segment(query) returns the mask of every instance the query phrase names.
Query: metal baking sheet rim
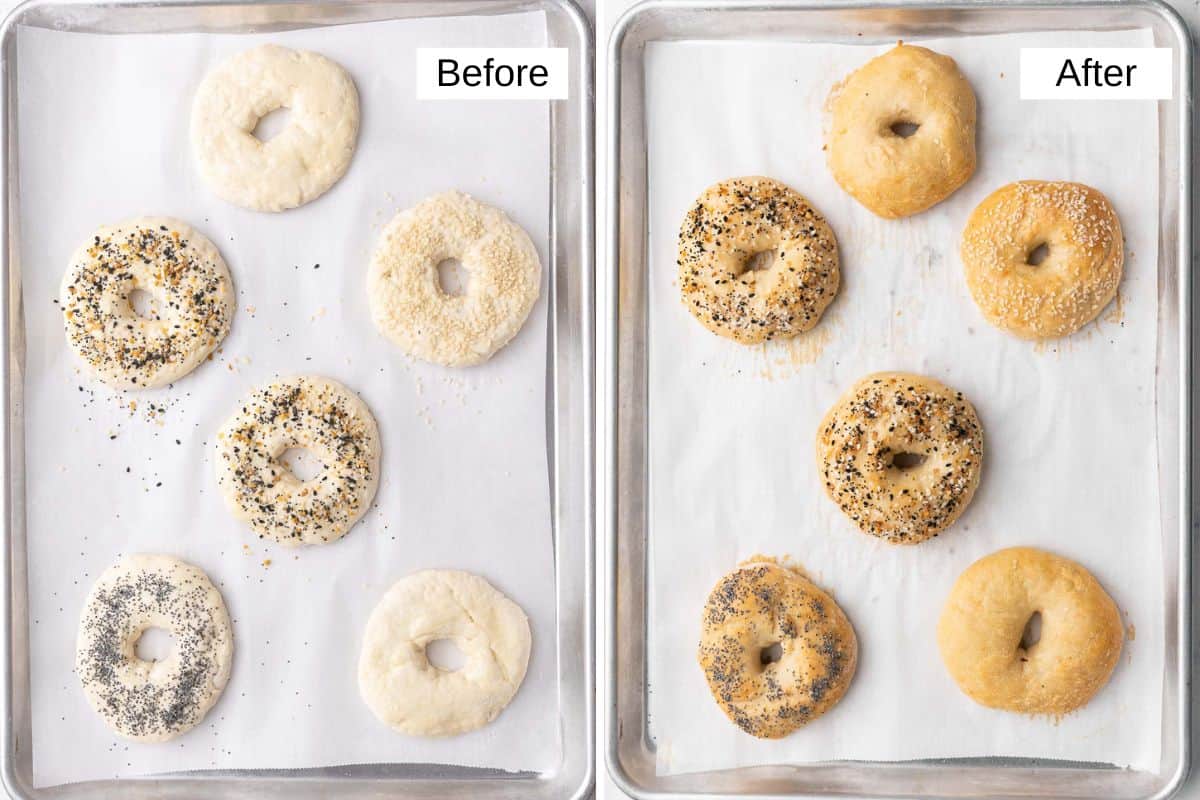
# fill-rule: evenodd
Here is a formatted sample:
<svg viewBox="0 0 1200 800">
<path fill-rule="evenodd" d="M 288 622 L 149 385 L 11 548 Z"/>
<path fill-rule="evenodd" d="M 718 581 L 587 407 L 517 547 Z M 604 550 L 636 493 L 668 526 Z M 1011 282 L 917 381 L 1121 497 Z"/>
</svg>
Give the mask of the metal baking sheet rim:
<svg viewBox="0 0 1200 800">
<path fill-rule="evenodd" d="M 0 427 L 0 511 L 3 515 L 0 587 L 0 780 L 9 797 L 25 799 L 122 796 L 132 798 L 193 797 L 200 793 L 232 797 L 440 797 L 481 798 L 588 797 L 595 783 L 594 664 L 595 620 L 593 553 L 595 525 L 594 330 L 594 43 L 590 21 L 572 0 L 385 0 L 378 2 L 267 0 L 122 0 L 25 0 L 0 23 L 0 108 L 3 114 L 3 153 L 0 159 L 0 385 L 5 416 Z M 571 50 L 571 98 L 552 103 L 550 251 L 555 278 L 551 285 L 546 400 L 550 455 L 555 466 L 550 475 L 556 569 L 559 712 L 554 719 L 563 733 L 560 763 L 548 773 L 508 773 L 499 770 L 428 764 L 373 765 L 361 764 L 301 770 L 246 770 L 182 773 L 34 788 L 18 762 L 31 756 L 30 744 L 20 737 L 14 711 L 18 678 L 28 678 L 27 634 L 16 640 L 17 625 L 25 625 L 26 556 L 23 544 L 24 483 L 22 422 L 24 325 L 21 295 L 13 277 L 19 273 L 16 116 L 13 68 L 16 29 L 30 17 L 55 10 L 68 11 L 93 26 L 128 13 L 171 13 L 165 33 L 185 27 L 232 32 L 253 24 L 255 32 L 434 16 L 483 15 L 545 10 L 548 29 L 566 40 L 551 43 Z M 571 406 L 560 412 L 560 393 L 569 391 Z M 188 10 L 220 13 L 186 20 Z M 238 11 L 254 20 L 232 19 Z"/>
<path fill-rule="evenodd" d="M 1180 96 L 1171 102 L 1177 106 L 1178 218 L 1160 223 L 1160 241 L 1171 221 L 1175 223 L 1174 253 L 1178 298 L 1178 418 L 1180 483 L 1178 488 L 1177 605 L 1167 609 L 1168 623 L 1175 614 L 1176 657 L 1173 670 L 1179 693 L 1178 709 L 1164 711 L 1164 726 L 1172 715 L 1179 748 L 1178 763 L 1155 791 L 1135 796 L 1138 800 L 1166 800 L 1180 789 L 1189 775 L 1191 736 L 1191 562 L 1192 387 L 1191 354 L 1192 249 L 1191 230 L 1193 67 L 1194 44 L 1184 19 L 1163 0 L 1113 0 L 988 2 L 879 0 L 827 0 L 817 3 L 800 0 L 643 0 L 616 20 L 608 44 L 606 234 L 608 246 L 601 311 L 608 352 L 603 369 L 600 402 L 607 423 L 601 454 L 605 581 L 608 596 L 605 608 L 604 632 L 607 656 L 604 668 L 608 699 L 605 710 L 605 759 L 609 774 L 622 791 L 640 800 L 700 799 L 728 789 L 707 788 L 679 790 L 661 787 L 662 780 L 639 780 L 621 761 L 621 738 L 625 732 L 618 708 L 622 696 L 620 651 L 616 633 L 623 586 L 646 579 L 646 560 L 632 566 L 633 575 L 621 575 L 621 468 L 618 462 L 622 433 L 618 417 L 631 406 L 618 387 L 621 370 L 621 319 L 627 303 L 621 292 L 622 200 L 638 205 L 640 242 L 629 244 L 645 253 L 645 129 L 622 120 L 623 58 L 626 42 L 646 16 L 656 12 L 672 13 L 806 11 L 838 12 L 979 12 L 1140 10 L 1157 16 L 1169 29 L 1180 57 L 1176 67 Z M 886 766 L 902 771 L 1009 765 L 1045 770 L 1060 768 L 1077 772 L 1117 772 L 1112 766 L 1027 759 L 983 758 L 890 763 Z M 759 774 L 757 782 L 777 788 L 734 795 L 759 800 L 807 797 L 848 796 L 844 787 L 817 794 L 799 793 L 786 777 Z M 689 776 L 698 779 L 775 770 L 797 772 L 817 768 L 860 769 L 860 762 L 828 762 L 821 764 L 732 769 Z M 629 190 L 623 183 L 622 159 L 623 135 L 642 153 L 637 186 Z M 980 783 L 969 796 L 1008 797 L 1012 787 L 993 790 Z M 923 790 L 907 790 L 904 796 L 957 797 L 966 795 L 932 795 L 929 782 Z M 634 665 L 642 671 L 638 692 L 646 690 L 645 659 Z M 867 798 L 893 796 L 864 789 L 853 792 Z M 1082 797 L 1086 795 L 1034 795 L 1021 790 L 1020 797 Z M 648 740 L 644 713 L 638 733 Z M 639 52 L 649 38 L 636 41 Z"/>
</svg>

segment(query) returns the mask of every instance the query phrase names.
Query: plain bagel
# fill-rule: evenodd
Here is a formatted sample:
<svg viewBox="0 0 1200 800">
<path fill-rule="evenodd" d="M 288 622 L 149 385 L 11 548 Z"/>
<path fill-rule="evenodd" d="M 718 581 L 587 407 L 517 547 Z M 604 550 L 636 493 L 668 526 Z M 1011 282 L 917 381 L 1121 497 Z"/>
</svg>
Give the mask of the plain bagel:
<svg viewBox="0 0 1200 800">
<path fill-rule="evenodd" d="M 944 200 L 970 178 L 975 169 L 976 98 L 971 86 L 953 59 L 926 48 L 901 44 L 866 63 L 835 87 L 828 102 L 830 115 L 826 146 L 830 170 L 840 186 L 869 210 L 885 219 L 914 215 Z"/>
<path fill-rule="evenodd" d="M 457 570 L 425 570 L 410 575 L 395 583 L 374 608 L 367 623 L 358 668 L 360 694 L 377 718 L 399 732 L 420 736 L 450 736 L 474 730 L 492 721 L 513 699 L 525 676 L 531 649 L 531 631 L 525 614 L 519 606 L 479 576 Z M 466 659 L 460 670 L 445 670 L 431 663 L 426 648 L 437 640 L 452 640 Z"/>
<path fill-rule="evenodd" d="M 353 80 L 341 66 L 319 54 L 266 43 L 228 58 L 205 77 L 195 94 L 191 119 L 191 141 L 201 176 L 221 198 L 236 205 L 260 211 L 276 212 L 300 206 L 321 196 L 345 174 L 354 153 L 359 124 L 359 99 Z M 283 107 L 291 112 L 286 128 L 266 143 L 255 136 L 255 128 L 264 116 Z"/>
<path fill-rule="evenodd" d="M 998 551 L 975 562 L 958 577 L 945 604 L 936 633 L 945 666 L 962 691 L 981 705 L 1020 713 L 1062 715 L 1084 706 L 1109 680 L 1121 652 L 1125 632 L 1118 607 L 1092 575 L 1079 564 L 1047 552 L 1022 546 Z M 1040 615 L 1040 639 L 1029 644 L 1025 632 L 1033 615 Z"/>
</svg>

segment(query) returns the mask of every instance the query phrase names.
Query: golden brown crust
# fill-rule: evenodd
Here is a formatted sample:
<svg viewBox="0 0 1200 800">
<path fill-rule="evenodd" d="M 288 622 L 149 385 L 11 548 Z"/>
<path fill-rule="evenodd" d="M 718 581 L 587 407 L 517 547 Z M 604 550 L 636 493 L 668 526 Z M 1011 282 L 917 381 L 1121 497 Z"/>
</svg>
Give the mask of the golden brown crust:
<svg viewBox="0 0 1200 800">
<path fill-rule="evenodd" d="M 794 569 L 787 568 L 758 555 L 723 577 L 712 591 L 705 606 L 698 657 L 714 698 L 731 721 L 744 731 L 759 738 L 781 738 L 821 716 L 839 701 L 850 685 L 857 665 L 857 640 L 850 622 L 831 597 Z M 763 664 L 763 651 L 779 644 L 779 660 Z"/>
<path fill-rule="evenodd" d="M 1124 244 L 1120 222 L 1109 200 L 1096 189 L 1077 183 L 1026 180 L 1006 185 L 989 195 L 972 213 L 964 231 L 960 250 L 968 288 L 987 321 L 1025 339 L 1043 339 L 1069 335 L 1093 320 L 1115 296 L 1123 272 Z M 1035 266 L 1028 263 L 1030 255 L 1042 245 L 1047 247 L 1045 259 Z"/>
<path fill-rule="evenodd" d="M 958 578 L 946 602 L 938 626 L 938 640 L 945 666 L 962 691 L 983 706 L 1030 714 L 1062 715 L 1084 706 L 1108 681 L 1117 663 L 1125 634 L 1117 606 L 1087 569 L 1070 560 L 1037 549 L 1018 547 L 998 551 L 975 562 Z M 1021 646 L 1025 626 L 1036 612 L 1041 614 L 1041 638 L 1027 649 Z"/>
<path fill-rule="evenodd" d="M 983 457 L 983 428 L 973 407 L 963 394 L 929 378 L 903 373 L 876 373 L 860 380 L 828 411 L 817 432 L 817 464 L 827 494 L 862 531 L 895 543 L 911 544 L 925 541 L 951 526 L 968 506 L 980 481 Z"/>
<path fill-rule="evenodd" d="M 689 210 L 681 227 L 678 246 L 678 276 L 683 303 L 699 321 L 714 333 L 747 344 L 794 336 L 815 326 L 838 290 L 840 275 L 836 238 L 823 217 L 798 193 L 778 181 L 762 176 L 725 180 L 706 189 Z M 749 268 L 756 255 L 771 253 L 770 265 L 762 269 Z"/>
<path fill-rule="evenodd" d="M 975 171 L 976 98 L 971 86 L 952 58 L 921 47 L 902 44 L 868 62 L 834 88 L 829 98 L 830 126 L 827 137 L 828 162 L 835 180 L 862 205 L 883 218 L 898 218 L 920 213 L 946 198 L 966 182 Z M 893 126 L 906 123 L 919 126 L 907 139 L 893 130 Z"/>
</svg>

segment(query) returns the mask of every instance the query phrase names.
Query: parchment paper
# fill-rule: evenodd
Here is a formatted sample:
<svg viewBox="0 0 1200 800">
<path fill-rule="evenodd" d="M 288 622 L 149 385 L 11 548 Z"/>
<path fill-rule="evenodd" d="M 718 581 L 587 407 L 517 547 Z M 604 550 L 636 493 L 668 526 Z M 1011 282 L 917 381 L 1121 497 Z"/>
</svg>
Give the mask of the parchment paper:
<svg viewBox="0 0 1200 800">
<path fill-rule="evenodd" d="M 657 43 L 647 50 L 651 270 L 650 292 L 651 580 L 650 721 L 662 773 L 838 759 L 898 760 L 978 756 L 1034 756 L 1156 768 L 1159 761 L 1164 609 L 1155 442 L 1154 382 L 1157 317 L 1157 120 L 1153 102 L 1021 102 L 1018 98 L 1019 46 L 1150 46 L 1148 31 L 1030 34 L 930 40 L 928 46 L 957 58 L 979 99 L 978 172 L 959 192 L 930 211 L 903 221 L 881 221 L 842 192 L 828 172 L 822 147 L 823 104 L 832 84 L 890 45 Z M 1118 603 L 1132 633 L 1111 682 L 1084 710 L 1057 721 L 986 710 L 962 695 L 945 671 L 936 644 L 935 625 L 953 580 L 976 558 L 1015 544 L 1038 546 L 1078 560 L 1094 573 Z M 880 369 L 929 374 L 967 393 L 984 422 L 987 452 L 981 487 L 962 520 L 939 538 L 915 547 L 894 547 L 859 532 L 824 494 L 817 476 L 813 446 L 820 417 L 855 380 Z M 690 203 L 707 186 L 726 177 L 757 174 L 777 177 L 803 193 L 825 214 L 839 239 L 843 273 L 842 291 L 817 328 L 794 343 L 747 348 L 707 333 L 680 304 L 674 266 L 677 229 Z M 859 671 L 845 699 L 826 716 L 781 741 L 758 741 L 734 728 L 711 700 L 695 655 L 703 603 L 720 576 L 752 554 L 790 555 L 837 598 L 856 628 L 860 645 Z M 1066 341 L 1037 345 L 1015 339 L 984 322 L 967 291 L 958 254 L 959 236 L 970 210 L 995 188 L 1020 178 L 1073 179 L 1098 187 L 1114 202 L 1126 234 L 1127 262 L 1119 299 L 1096 322 Z"/>
<path fill-rule="evenodd" d="M 367 260 L 381 227 L 394 213 L 436 191 L 457 188 L 505 209 L 532 237 L 547 265 L 549 121 L 545 102 L 416 102 L 412 77 L 415 46 L 544 46 L 545 17 L 532 13 L 472 19 L 414 20 L 253 36 L 162 35 L 121 37 L 20 30 L 21 249 L 27 341 L 26 398 L 34 779 L 38 785 L 191 769 L 314 767 L 349 763 L 418 762 L 540 771 L 558 762 L 554 595 L 545 424 L 547 306 L 544 295 L 516 340 L 484 366 L 459 371 L 410 362 L 376 332 L 367 313 Z M 194 224 L 219 246 L 231 270 L 240 305 L 231 333 L 215 359 L 167 390 L 118 396 L 83 374 L 66 345 L 56 295 L 71 252 L 100 224 L 144 214 L 175 215 Z M 236 651 L 231 683 L 203 724 L 172 743 L 153 745 L 120 742 L 88 707 L 73 672 L 76 627 L 85 594 L 97 575 L 122 555 L 137 551 L 170 553 L 201 566 L 220 586 L 235 624 Z M 522 606 L 530 617 L 534 644 L 528 675 L 513 703 L 494 723 L 471 735 L 426 741 L 394 733 L 376 720 L 358 696 L 356 669 L 362 629 L 373 606 L 396 579 L 421 568 L 460 568 L 481 574 Z M 359 391 L 382 429 L 383 465 L 376 507 L 339 543 L 297 551 L 259 540 L 227 512 L 214 486 L 210 438 L 244 394 L 273 375 L 309 372 L 334 378 Z M 227 55 L 265 41 L 318 50 L 347 67 L 361 92 L 362 126 L 355 158 L 345 178 L 317 202 L 274 216 L 223 204 L 201 181 L 191 159 L 188 130 L 191 95 L 206 71 Z"/>
</svg>

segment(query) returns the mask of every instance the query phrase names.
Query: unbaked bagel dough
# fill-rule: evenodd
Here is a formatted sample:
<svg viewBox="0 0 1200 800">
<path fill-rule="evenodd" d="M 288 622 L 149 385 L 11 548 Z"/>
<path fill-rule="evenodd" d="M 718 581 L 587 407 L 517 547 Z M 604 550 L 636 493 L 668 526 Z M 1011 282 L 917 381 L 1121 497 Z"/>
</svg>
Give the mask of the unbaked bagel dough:
<svg viewBox="0 0 1200 800">
<path fill-rule="evenodd" d="M 452 191 L 434 195 L 396 216 L 383 230 L 369 266 L 368 285 L 370 308 L 377 329 L 407 353 L 420 359 L 447 366 L 468 366 L 482 363 L 511 341 L 525 323 L 540 293 L 541 266 L 537 251 L 527 233 L 501 211 L 460 192 Z M 465 294 L 448 295 L 439 284 L 439 263 L 456 258 L 470 277 Z"/>
<path fill-rule="evenodd" d="M 235 296 L 228 268 L 213 243 L 186 223 L 168 217 L 141 217 L 98 229 L 73 255 L 61 286 L 60 297 L 68 344 L 100 381 L 114 388 L 139 389 L 160 387 L 180 379 L 206 360 L 228 333 L 235 310 Z M 152 295 L 153 316 L 141 317 L 133 307 L 132 294 L 140 290 Z"/>
<path fill-rule="evenodd" d="M 512 700 L 524 679 L 531 649 L 531 635 L 528 620 L 519 606 L 480 577 L 460 570 L 425 570 L 410 575 L 395 583 L 373 610 L 366 627 L 358 668 L 360 694 L 377 718 L 399 732 L 419 736 L 450 736 L 474 730 L 491 722 Z M 433 641 L 451 639 L 466 658 L 461 670 L 447 671 L 430 663 L 425 650 Z"/>
<path fill-rule="evenodd" d="M 369 508 L 378 487 L 381 451 L 377 424 L 368 406 L 352 391 L 338 382 L 316 376 L 297 376 L 272 381 L 254 390 L 216 434 L 214 460 L 218 486 L 227 507 L 237 518 L 248 523 L 257 535 L 288 545 L 326 544 L 344 536 Z M 316 476 L 302 481 L 279 459 L 290 448 L 306 448 L 322 463 Z"/>
<path fill-rule="evenodd" d="M 201 569 L 166 555 L 135 555 L 126 557 L 100 575 L 85 602 L 78 633 L 75 670 L 90 705 L 116 733 L 130 740 L 153 742 L 167 741 L 197 725 L 219 698 L 229 678 L 233 654 L 233 632 L 222 596 Z M 149 628 L 163 628 L 174 638 L 173 648 L 163 661 L 144 661 L 135 654 L 138 641 Z"/>
<path fill-rule="evenodd" d="M 194 98 L 191 119 L 191 140 L 200 173 L 213 191 L 225 201 L 250 209 L 275 212 L 297 207 L 316 199 L 336 183 L 347 170 L 354 152 L 359 124 L 359 100 L 354 82 L 341 66 L 319 54 L 266 43 L 234 55 L 213 69 L 201 83 Z M 291 112 L 288 124 L 278 135 L 264 143 L 253 134 L 261 118 L 283 107 Z"/>
</svg>

